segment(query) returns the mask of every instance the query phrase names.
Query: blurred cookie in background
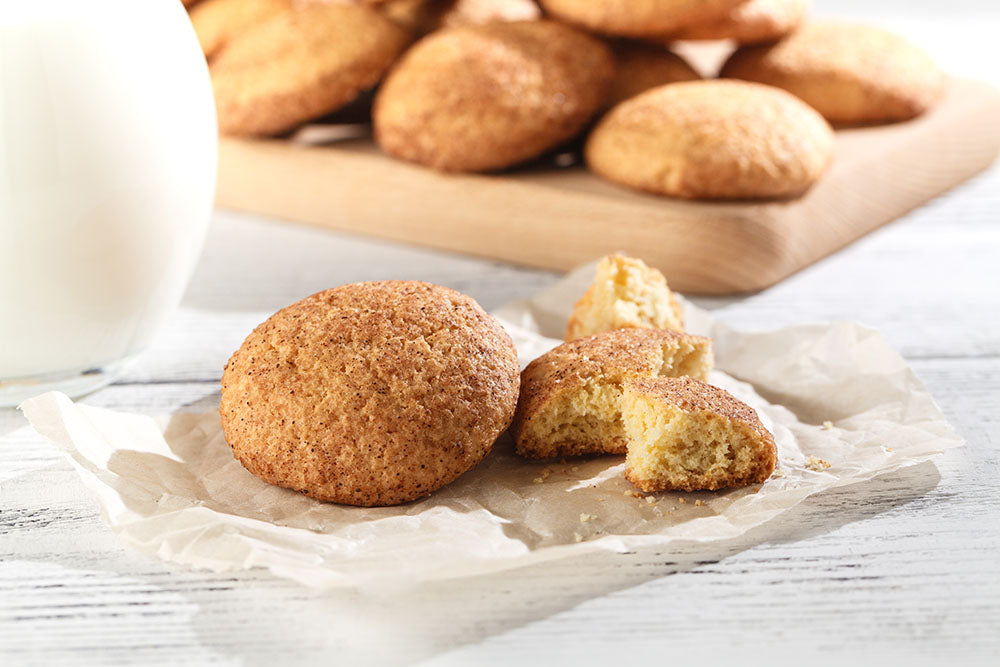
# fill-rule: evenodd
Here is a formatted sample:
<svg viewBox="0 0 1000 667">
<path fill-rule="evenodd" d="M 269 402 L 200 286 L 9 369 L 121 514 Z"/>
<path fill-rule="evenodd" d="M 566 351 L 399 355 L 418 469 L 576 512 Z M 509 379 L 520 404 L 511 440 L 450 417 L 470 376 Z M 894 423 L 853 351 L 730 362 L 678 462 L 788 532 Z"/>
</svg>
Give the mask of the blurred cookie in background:
<svg viewBox="0 0 1000 667">
<path fill-rule="evenodd" d="M 598 33 L 616 36 L 639 37 L 655 37 L 673 33 L 682 28 L 723 17 L 745 0 L 538 0 L 543 9 L 553 17 Z"/>
<path fill-rule="evenodd" d="M 701 79 L 700 74 L 682 57 L 670 51 L 666 47 L 622 40 L 614 43 L 612 47 L 615 59 L 616 72 L 611 92 L 608 99 L 608 106 L 610 107 L 652 88 L 670 83 Z"/>
<path fill-rule="evenodd" d="M 216 99 L 220 131 L 226 135 L 263 136 L 282 134 L 305 122 L 332 112 L 356 99 L 360 93 L 374 86 L 409 42 L 409 35 L 401 28 L 375 11 L 363 6 L 335 4 L 317 4 L 281 13 L 237 35 L 220 50 L 210 66 Z"/>
<path fill-rule="evenodd" d="M 206 57 L 210 59 L 215 56 L 225 43 L 235 36 L 266 20 L 293 8 L 295 0 L 204 0 L 190 11 L 191 21 Z"/>
<path fill-rule="evenodd" d="M 812 106 L 831 122 L 841 124 L 856 124 L 901 121 L 918 116 L 932 106 L 942 94 L 946 79 L 941 71 L 926 53 L 900 36 L 876 27 L 841 23 L 809 23 L 774 45 L 744 47 L 733 54 L 722 69 L 721 76 L 760 82 L 788 90 Z"/>
<path fill-rule="evenodd" d="M 445 171 L 489 171 L 502 169 L 531 159 L 575 136 L 604 104 L 614 75 L 613 57 L 605 43 L 572 28 L 552 21 L 523 21 L 441 29 L 420 41 L 395 65 L 376 95 L 373 118 L 376 143 L 389 155 Z"/>
<path fill-rule="evenodd" d="M 541 12 L 534 0 L 389 0 L 378 7 L 385 15 L 417 35 L 424 35 L 444 26 L 479 25 L 496 21 L 507 21 L 534 20 L 541 18 Z"/>
<path fill-rule="evenodd" d="M 739 199 L 795 197 L 816 183 L 832 158 L 834 132 L 817 112 L 787 92 L 769 86 L 736 81 L 713 80 L 676 83 L 654 88 L 617 106 L 601 120 L 590 135 L 585 152 L 589 168 L 611 181 L 647 192 L 684 198 Z"/>
<path fill-rule="evenodd" d="M 705 22 L 691 25 L 670 36 L 674 40 L 731 40 L 741 44 L 755 44 L 775 41 L 795 30 L 804 20 L 810 8 L 810 0 L 749 0 L 737 6 L 725 16 Z"/>
</svg>

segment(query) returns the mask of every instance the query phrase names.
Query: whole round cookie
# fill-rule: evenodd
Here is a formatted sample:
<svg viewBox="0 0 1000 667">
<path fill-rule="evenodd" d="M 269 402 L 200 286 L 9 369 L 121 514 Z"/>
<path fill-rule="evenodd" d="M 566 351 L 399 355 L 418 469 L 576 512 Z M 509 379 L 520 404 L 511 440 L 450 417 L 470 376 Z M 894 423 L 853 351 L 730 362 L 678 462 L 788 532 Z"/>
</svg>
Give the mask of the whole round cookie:
<svg viewBox="0 0 1000 667">
<path fill-rule="evenodd" d="M 221 49 L 210 65 L 219 118 L 220 132 L 232 135 L 266 136 L 283 133 L 305 122 L 336 110 L 355 99 L 361 92 L 375 85 L 406 45 L 409 38 L 404 30 L 377 12 L 364 6 L 315 4 L 279 14 L 231 38 Z"/>
<path fill-rule="evenodd" d="M 686 198 L 771 198 L 796 196 L 811 186 L 830 163 L 833 146 L 833 131 L 818 113 L 787 92 L 763 85 L 727 80 L 673 83 L 646 92 L 617 106 L 602 119 L 589 137 L 584 151 L 590 169 L 612 181 L 644 191 Z"/>
<path fill-rule="evenodd" d="M 206 57 L 210 59 L 233 37 L 266 20 L 293 8 L 294 0 L 205 0 L 190 10 L 191 21 Z"/>
<path fill-rule="evenodd" d="M 552 21 L 526 21 L 446 28 L 429 35 L 408 51 L 387 77 L 376 96 L 372 117 L 376 142 L 387 154 L 445 171 L 487 171 L 501 169 L 533 158 L 576 135 L 603 104 L 615 70 L 609 49 L 597 39 Z"/>
<path fill-rule="evenodd" d="M 640 37 L 654 37 L 672 33 L 686 26 L 722 17 L 745 0 L 539 0 L 544 10 L 555 17 L 595 32 L 617 36 Z"/>
<path fill-rule="evenodd" d="M 364 506 L 394 505 L 426 496 L 479 463 L 512 420 L 518 397 L 519 367 L 515 347 L 503 328 L 470 297 L 444 287 L 413 281 L 356 283 L 317 293 L 276 313 L 252 332 L 227 363 L 222 380 L 221 418 L 225 436 L 239 462 L 260 479 L 325 501 Z"/>
<path fill-rule="evenodd" d="M 723 68 L 722 76 L 756 81 L 786 89 L 807 102 L 833 123 L 852 124 L 907 120 L 924 112 L 941 96 L 944 86 L 944 75 L 926 53 L 899 36 L 876 27 L 836 23 L 810 23 L 773 45 L 742 48 L 733 54 Z"/>
<path fill-rule="evenodd" d="M 755 44 L 774 41 L 790 33 L 802 23 L 809 9 L 810 4 L 809 0 L 749 0 L 735 7 L 729 14 L 716 19 L 691 25 L 672 35 L 672 39 L 687 40 L 706 40 L 727 39 L 742 44 Z"/>
<path fill-rule="evenodd" d="M 611 92 L 608 98 L 608 107 L 612 106 L 652 88 L 671 83 L 702 79 L 700 75 L 686 60 L 662 46 L 642 44 L 638 42 L 621 41 L 613 45 L 616 68 L 616 72 Z"/>
</svg>

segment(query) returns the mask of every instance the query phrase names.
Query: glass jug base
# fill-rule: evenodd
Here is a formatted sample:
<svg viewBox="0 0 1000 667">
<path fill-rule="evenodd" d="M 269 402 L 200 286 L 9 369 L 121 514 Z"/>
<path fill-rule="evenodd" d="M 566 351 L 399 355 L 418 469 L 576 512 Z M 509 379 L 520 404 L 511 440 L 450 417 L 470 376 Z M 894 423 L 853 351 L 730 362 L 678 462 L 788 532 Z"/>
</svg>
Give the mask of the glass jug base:
<svg viewBox="0 0 1000 667">
<path fill-rule="evenodd" d="M 95 368 L 34 376 L 8 379 L 0 379 L 0 407 L 15 407 L 25 400 L 49 391 L 58 391 L 66 394 L 71 398 L 79 398 L 109 384 L 120 375 L 130 359 L 123 359 Z"/>
</svg>

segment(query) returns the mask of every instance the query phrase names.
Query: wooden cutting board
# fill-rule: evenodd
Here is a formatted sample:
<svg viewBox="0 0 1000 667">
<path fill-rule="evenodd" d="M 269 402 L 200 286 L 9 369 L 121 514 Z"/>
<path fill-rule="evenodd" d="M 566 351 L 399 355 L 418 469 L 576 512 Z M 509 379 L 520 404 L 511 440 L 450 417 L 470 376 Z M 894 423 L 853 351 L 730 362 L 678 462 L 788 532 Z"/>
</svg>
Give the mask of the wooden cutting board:
<svg viewBox="0 0 1000 667">
<path fill-rule="evenodd" d="M 309 128 L 291 140 L 250 141 L 227 139 L 221 141 L 218 206 L 561 271 L 616 250 L 641 257 L 664 272 L 673 288 L 694 294 L 724 294 L 757 290 L 771 285 L 936 196 L 987 167 L 1000 151 L 1000 93 L 984 83 L 954 79 L 944 100 L 928 114 L 911 122 L 883 126 L 838 130 L 835 162 L 817 185 L 797 200 L 762 202 L 689 202 L 634 192 L 599 180 L 579 165 L 559 166 L 556 161 L 498 175 L 444 175 L 381 155 L 365 132 L 351 138 L 351 127 Z"/>
</svg>

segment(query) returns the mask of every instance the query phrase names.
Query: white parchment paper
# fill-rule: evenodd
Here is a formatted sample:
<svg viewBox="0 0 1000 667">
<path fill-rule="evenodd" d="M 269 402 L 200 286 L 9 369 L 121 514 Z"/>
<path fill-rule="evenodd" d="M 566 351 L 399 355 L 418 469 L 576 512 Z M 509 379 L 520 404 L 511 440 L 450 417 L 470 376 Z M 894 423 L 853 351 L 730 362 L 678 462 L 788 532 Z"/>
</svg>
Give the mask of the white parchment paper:
<svg viewBox="0 0 1000 667">
<path fill-rule="evenodd" d="M 62 394 L 48 392 L 20 406 L 33 426 L 66 453 L 101 506 L 106 523 L 130 546 L 164 560 L 219 571 L 262 567 L 312 587 L 359 586 L 400 586 L 487 573 L 594 550 L 623 550 L 678 541 L 710 541 L 736 537 L 792 508 L 809 495 L 918 463 L 961 443 L 914 374 L 876 331 L 851 323 L 811 324 L 758 333 L 735 332 L 689 304 L 685 306 L 689 330 L 713 337 L 717 368 L 710 379 L 752 405 L 774 434 L 779 450 L 778 472 L 762 486 L 722 492 L 638 494 L 623 476 L 623 456 L 540 464 L 517 458 L 506 435 L 481 465 L 427 499 L 399 507 L 366 509 L 327 504 L 260 482 L 235 461 L 223 437 L 217 413 L 180 413 L 157 418 L 116 412 L 74 403 Z M 495 312 L 515 339 L 523 365 L 559 342 L 570 308 L 592 279 L 593 265 L 579 269 L 534 299 L 509 305 Z"/>
</svg>

